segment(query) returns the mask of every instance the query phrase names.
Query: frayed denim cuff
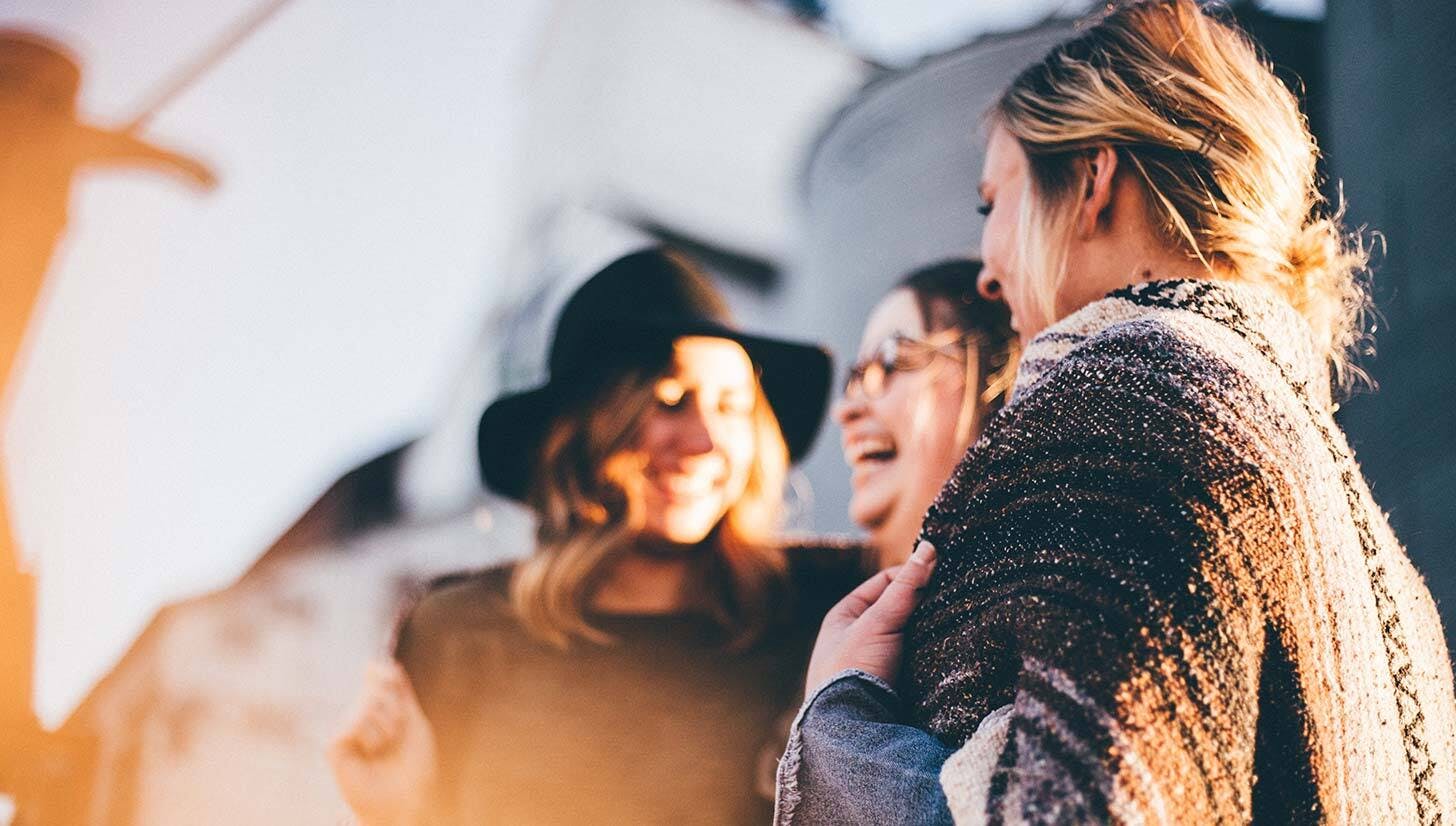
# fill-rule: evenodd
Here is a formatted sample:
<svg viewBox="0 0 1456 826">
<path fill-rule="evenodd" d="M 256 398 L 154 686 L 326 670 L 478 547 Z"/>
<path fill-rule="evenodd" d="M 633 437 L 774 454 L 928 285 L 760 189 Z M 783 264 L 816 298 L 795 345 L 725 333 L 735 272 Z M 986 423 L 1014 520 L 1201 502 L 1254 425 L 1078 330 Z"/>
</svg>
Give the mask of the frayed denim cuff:
<svg viewBox="0 0 1456 826">
<path fill-rule="evenodd" d="M 808 712 L 845 700 L 855 708 L 858 718 L 871 722 L 897 722 L 901 702 L 893 688 L 881 678 L 858 669 L 846 669 L 833 676 L 813 691 L 800 708 L 791 726 L 785 751 L 779 762 L 776 774 L 774 826 L 789 826 L 795 822 L 795 815 L 802 799 L 802 789 L 799 782 L 802 766 L 803 737 L 802 728 Z"/>
</svg>

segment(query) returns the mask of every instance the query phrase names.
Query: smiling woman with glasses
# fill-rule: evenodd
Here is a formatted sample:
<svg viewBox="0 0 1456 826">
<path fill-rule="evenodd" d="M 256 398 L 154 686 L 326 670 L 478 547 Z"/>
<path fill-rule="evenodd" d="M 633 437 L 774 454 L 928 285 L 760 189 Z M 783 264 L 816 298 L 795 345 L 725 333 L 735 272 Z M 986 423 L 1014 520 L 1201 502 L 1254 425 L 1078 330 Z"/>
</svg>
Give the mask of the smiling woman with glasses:
<svg viewBox="0 0 1456 826">
<path fill-rule="evenodd" d="M 1015 371 L 1016 342 L 1005 306 L 976 295 L 979 262 L 956 259 L 917 270 L 897 285 L 874 308 L 867 323 L 859 356 L 848 370 L 834 416 L 841 426 L 844 457 L 852 472 L 851 518 L 867 532 L 883 566 L 901 562 L 909 553 L 925 511 L 958 460 L 1000 404 Z"/>
<path fill-rule="evenodd" d="M 857 392 L 871 399 L 878 398 L 883 395 L 890 377 L 898 372 L 911 372 L 928 367 L 938 354 L 969 367 L 975 363 L 964 348 L 977 338 L 950 330 L 923 340 L 896 333 L 882 340 L 867 357 L 856 360 L 848 369 L 843 389 L 845 397 Z"/>
</svg>

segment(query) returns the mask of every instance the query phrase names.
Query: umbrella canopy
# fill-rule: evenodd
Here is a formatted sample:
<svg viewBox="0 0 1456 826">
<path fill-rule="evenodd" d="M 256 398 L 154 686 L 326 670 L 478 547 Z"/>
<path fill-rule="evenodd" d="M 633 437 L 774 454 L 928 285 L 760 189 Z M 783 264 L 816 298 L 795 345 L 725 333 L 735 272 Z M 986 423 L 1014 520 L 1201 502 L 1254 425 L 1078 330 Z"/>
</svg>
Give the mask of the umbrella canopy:
<svg viewBox="0 0 1456 826">
<path fill-rule="evenodd" d="M 18 536 L 40 568 L 37 707 L 45 723 L 58 724 L 161 605 L 232 582 L 344 469 L 427 430 L 448 406 L 457 372 L 490 310 L 533 288 L 522 275 L 542 271 L 530 240 L 546 214 L 576 203 L 778 263 L 790 252 L 794 172 L 819 123 L 862 79 L 865 65 L 821 36 L 739 3 L 671 0 L 509 0 L 365 5 L 338 0 L 272 0 L 279 10 L 254 28 L 259 8 L 237 0 L 182 10 L 160 2 L 57 7 L 46 0 L 24 0 L 0 25 L 33 27 L 75 48 L 84 67 L 81 111 L 96 122 L 127 122 L 173 85 L 176 70 L 232 41 L 239 21 L 252 32 L 147 120 L 145 132 L 209 161 L 222 183 L 205 197 L 156 176 L 119 172 L 77 179 L 70 231 L 53 264 L 48 305 L 31 331 L 34 347 L 4 436 Z"/>
<path fill-rule="evenodd" d="M 517 221 L 508 167 L 520 96 L 515 90 L 549 6 L 544 2 L 447 2 L 422 15 L 412 4 L 359 4 L 333 0 L 302 0 L 287 5 L 154 115 L 143 133 L 208 160 L 222 184 L 206 196 L 142 170 L 82 173 L 73 186 L 69 231 L 56 252 L 3 438 L 16 535 L 39 573 L 36 706 L 43 723 L 55 726 L 164 602 L 229 583 L 350 463 L 427 428 L 498 286 L 499 256 Z M 0 25 L 42 32 L 75 50 L 83 69 L 79 110 L 89 122 L 119 124 L 131 119 L 168 79 L 255 10 L 250 2 L 69 4 L 19 0 L 9 3 Z"/>
</svg>

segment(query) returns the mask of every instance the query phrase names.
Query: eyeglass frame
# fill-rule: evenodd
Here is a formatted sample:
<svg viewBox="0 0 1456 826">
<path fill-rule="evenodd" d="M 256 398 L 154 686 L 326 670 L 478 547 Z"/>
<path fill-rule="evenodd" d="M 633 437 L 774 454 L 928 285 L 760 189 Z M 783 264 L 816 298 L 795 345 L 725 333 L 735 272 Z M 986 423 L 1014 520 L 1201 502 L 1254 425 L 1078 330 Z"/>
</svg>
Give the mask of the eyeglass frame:
<svg viewBox="0 0 1456 826">
<path fill-rule="evenodd" d="M 980 346 L 981 336 L 952 329 L 943 331 L 923 340 L 897 332 L 883 339 L 868 357 L 857 359 L 850 364 L 841 387 L 841 394 L 848 399 L 855 390 L 866 400 L 875 400 L 883 397 L 888 390 L 889 379 L 897 372 L 913 372 L 927 368 L 933 363 L 935 355 L 942 355 L 965 366 L 969 373 L 973 364 L 969 356 L 971 346 Z M 905 345 L 912 345 L 928 356 L 923 363 L 910 365 L 901 363 L 902 356 L 898 349 Z M 936 343 L 935 338 L 945 333 L 955 333 L 954 337 L 942 343 Z M 871 375 L 878 375 L 878 379 L 870 380 Z"/>
</svg>

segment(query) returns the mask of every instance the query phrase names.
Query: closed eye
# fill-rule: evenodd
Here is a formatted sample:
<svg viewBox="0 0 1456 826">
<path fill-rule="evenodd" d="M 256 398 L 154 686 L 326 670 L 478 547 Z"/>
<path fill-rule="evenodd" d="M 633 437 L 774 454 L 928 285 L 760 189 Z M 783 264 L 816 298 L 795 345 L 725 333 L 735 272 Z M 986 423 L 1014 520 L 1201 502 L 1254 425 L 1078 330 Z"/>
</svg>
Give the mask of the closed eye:
<svg viewBox="0 0 1456 826">
<path fill-rule="evenodd" d="M 751 395 L 724 395 L 719 401 L 719 410 L 726 415 L 743 416 L 751 414 L 754 406 L 754 399 Z"/>
</svg>

